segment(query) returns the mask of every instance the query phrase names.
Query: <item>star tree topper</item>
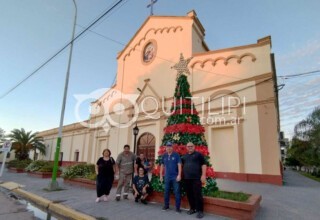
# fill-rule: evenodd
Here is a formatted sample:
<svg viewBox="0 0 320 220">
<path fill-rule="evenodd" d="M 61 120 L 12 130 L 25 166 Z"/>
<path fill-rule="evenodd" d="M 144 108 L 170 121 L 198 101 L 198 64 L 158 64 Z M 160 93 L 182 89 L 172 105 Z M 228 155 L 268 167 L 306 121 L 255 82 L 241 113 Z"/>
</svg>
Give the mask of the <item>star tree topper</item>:
<svg viewBox="0 0 320 220">
<path fill-rule="evenodd" d="M 179 63 L 177 63 L 172 67 L 170 67 L 178 71 L 177 79 L 181 74 L 185 73 L 188 74 L 190 74 L 190 72 L 188 66 L 189 63 L 193 57 L 191 57 L 185 60 L 182 53 L 180 55 L 180 59 Z"/>
</svg>

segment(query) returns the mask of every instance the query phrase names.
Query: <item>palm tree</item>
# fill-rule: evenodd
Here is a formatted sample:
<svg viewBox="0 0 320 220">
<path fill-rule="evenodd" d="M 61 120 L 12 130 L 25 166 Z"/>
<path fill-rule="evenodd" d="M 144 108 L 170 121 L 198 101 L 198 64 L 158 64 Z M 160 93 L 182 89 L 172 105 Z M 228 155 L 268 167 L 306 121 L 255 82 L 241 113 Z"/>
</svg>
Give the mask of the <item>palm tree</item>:
<svg viewBox="0 0 320 220">
<path fill-rule="evenodd" d="M 43 142 L 43 138 L 38 136 L 37 137 L 37 132 L 33 133 L 31 132 L 33 131 L 26 132 L 22 127 L 19 131 L 19 129 L 15 129 L 10 132 L 12 133 L 7 136 L 11 138 L 12 144 L 12 149 L 16 151 L 15 152 L 19 160 L 24 160 L 29 158 L 29 151 L 32 150 L 34 151 L 34 161 L 36 158 L 36 150 L 39 150 L 42 155 L 46 155 L 46 148 Z"/>
<path fill-rule="evenodd" d="M 5 137 L 5 132 L 1 127 L 0 130 L 0 145 L 2 145 L 2 143 Z"/>
</svg>

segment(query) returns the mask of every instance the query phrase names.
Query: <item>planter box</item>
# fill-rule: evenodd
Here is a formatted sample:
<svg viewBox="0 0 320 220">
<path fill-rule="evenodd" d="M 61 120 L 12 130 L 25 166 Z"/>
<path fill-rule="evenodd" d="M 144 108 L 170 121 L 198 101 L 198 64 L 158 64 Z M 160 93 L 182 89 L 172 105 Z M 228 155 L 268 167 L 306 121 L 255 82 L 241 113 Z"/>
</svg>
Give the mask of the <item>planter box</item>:
<svg viewBox="0 0 320 220">
<path fill-rule="evenodd" d="M 64 182 L 68 184 L 75 185 L 83 187 L 92 189 L 96 189 L 96 181 L 90 180 L 83 178 L 76 178 L 68 179 L 64 178 Z M 116 187 L 118 182 L 117 180 L 114 180 L 113 185 L 113 187 Z"/>
<path fill-rule="evenodd" d="M 47 172 L 35 171 L 33 172 L 28 172 L 28 176 L 31 176 L 41 178 L 51 178 L 52 176 L 52 172 Z M 61 173 L 62 172 L 58 172 L 57 175 L 57 177 L 59 177 Z"/>
<path fill-rule="evenodd" d="M 24 173 L 25 172 L 24 168 L 16 168 L 10 167 L 12 168 L 8 168 L 9 172 L 18 173 Z"/>
<path fill-rule="evenodd" d="M 260 195 L 251 195 L 248 200 L 249 201 L 244 202 L 240 202 L 229 200 L 211 197 L 204 197 L 204 212 L 224 216 L 229 217 L 235 219 L 240 219 L 245 220 L 250 219 L 254 219 L 257 212 L 260 207 L 260 202 L 262 198 Z M 149 201 L 159 203 L 164 203 L 164 198 L 163 193 L 153 192 L 148 198 Z M 188 201 L 185 195 L 181 200 L 181 207 L 184 208 L 189 209 Z M 170 203 L 173 207 L 175 203 L 174 197 L 172 194 L 170 197 Z"/>
</svg>

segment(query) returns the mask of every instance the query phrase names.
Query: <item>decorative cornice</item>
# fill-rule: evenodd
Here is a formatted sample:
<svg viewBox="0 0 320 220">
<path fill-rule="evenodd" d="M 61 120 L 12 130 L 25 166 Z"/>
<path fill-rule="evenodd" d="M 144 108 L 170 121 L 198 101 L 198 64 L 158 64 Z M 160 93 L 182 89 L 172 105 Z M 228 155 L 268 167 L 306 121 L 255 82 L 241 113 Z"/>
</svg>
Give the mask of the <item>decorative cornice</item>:
<svg viewBox="0 0 320 220">
<path fill-rule="evenodd" d="M 131 48 L 124 56 L 124 61 L 128 55 L 129 57 L 132 51 L 135 51 L 136 47 L 141 45 L 142 42 L 146 40 L 146 36 L 151 32 L 153 31 L 154 34 L 160 33 L 161 35 L 165 30 L 167 34 L 168 33 L 169 33 L 171 29 L 174 33 L 178 30 L 179 28 L 181 32 L 184 29 L 180 26 L 172 26 L 170 27 L 165 27 L 156 29 L 154 28 L 150 28 L 138 42 L 132 47 Z"/>
<path fill-rule="evenodd" d="M 254 54 L 250 53 L 245 53 L 239 56 L 237 55 L 231 55 L 227 57 L 221 57 L 221 56 L 214 59 L 212 58 L 206 59 L 202 61 L 203 60 L 197 60 L 190 65 L 191 68 L 194 68 L 195 65 L 199 63 L 200 63 L 200 67 L 203 68 L 207 62 L 211 62 L 211 63 L 214 67 L 218 61 L 221 60 L 223 61 L 225 65 L 228 65 L 230 59 L 237 59 L 237 63 L 241 63 L 243 58 L 248 56 L 251 57 L 252 62 L 255 62 L 256 60 L 256 56 Z"/>
<path fill-rule="evenodd" d="M 270 44 L 270 47 L 272 47 L 271 36 L 267 36 L 265 37 L 264 37 L 260 39 L 257 40 L 257 43 L 260 44 L 265 43 Z"/>
<path fill-rule="evenodd" d="M 82 125 L 81 122 L 76 122 L 78 123 L 73 123 L 68 125 L 64 125 L 63 128 L 63 132 L 72 132 L 76 131 L 81 132 L 88 133 L 88 128 Z M 54 129 L 45 130 L 38 133 L 39 136 L 45 136 L 52 135 L 58 133 L 58 128 L 52 128 Z M 85 120 L 84 123 L 86 123 L 90 120 Z M 74 135 L 73 133 L 72 135 Z M 63 136 L 65 136 L 64 134 Z"/>
<path fill-rule="evenodd" d="M 150 84 L 149 82 L 152 81 L 148 78 L 144 80 L 145 83 L 140 93 L 140 94 L 136 100 L 136 102 L 139 102 L 141 97 L 142 97 L 146 96 L 144 95 L 144 91 L 145 91 L 147 87 L 151 90 L 152 93 L 156 96 L 158 100 L 161 100 L 161 97 Z"/>
</svg>

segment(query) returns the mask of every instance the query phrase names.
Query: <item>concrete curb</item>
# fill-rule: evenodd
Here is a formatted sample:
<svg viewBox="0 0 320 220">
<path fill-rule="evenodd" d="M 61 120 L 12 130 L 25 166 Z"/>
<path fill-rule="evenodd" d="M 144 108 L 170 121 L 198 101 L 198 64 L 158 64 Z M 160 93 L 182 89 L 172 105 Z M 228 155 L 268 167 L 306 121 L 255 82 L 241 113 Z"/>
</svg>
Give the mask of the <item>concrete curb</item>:
<svg viewBox="0 0 320 220">
<path fill-rule="evenodd" d="M 69 219 L 80 220 L 95 220 L 97 219 L 93 217 L 77 211 L 65 205 L 55 203 L 52 201 L 44 198 L 37 195 L 21 189 L 19 184 L 12 182 L 5 182 L 7 183 L 0 184 L 0 187 L 6 188 L 8 190 L 12 191 L 31 202 L 45 209 L 47 209 L 61 216 L 65 217 Z"/>
<path fill-rule="evenodd" d="M 77 220 L 95 220 L 97 219 L 93 217 L 76 211 L 64 205 L 60 204 L 50 203 L 49 206 L 49 210 L 53 212 L 63 216 L 69 218 Z"/>
<path fill-rule="evenodd" d="M 31 201 L 37 205 L 38 205 L 46 209 L 48 208 L 50 203 L 52 203 L 53 202 L 49 200 L 39 196 L 26 191 L 18 188 L 18 189 L 11 190 L 26 199 L 30 201 Z"/>
<path fill-rule="evenodd" d="M 18 188 L 19 188 L 23 186 L 14 182 L 2 182 L 0 185 L 0 187 L 2 187 L 10 191 L 11 191 Z"/>
</svg>

